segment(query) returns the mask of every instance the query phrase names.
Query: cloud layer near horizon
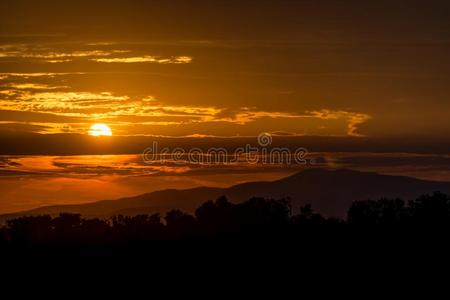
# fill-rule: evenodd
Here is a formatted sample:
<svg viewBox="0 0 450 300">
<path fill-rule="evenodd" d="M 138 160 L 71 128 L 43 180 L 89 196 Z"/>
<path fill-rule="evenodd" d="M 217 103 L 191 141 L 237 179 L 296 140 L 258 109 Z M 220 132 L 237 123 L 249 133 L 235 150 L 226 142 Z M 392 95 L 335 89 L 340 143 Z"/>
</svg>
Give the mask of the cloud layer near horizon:
<svg viewBox="0 0 450 300">
<path fill-rule="evenodd" d="M 84 156 L 0 156 L 0 214 L 30 209 L 45 205 L 90 203 L 94 201 L 131 196 L 167 188 L 191 188 L 195 186 L 210 186 L 225 187 L 243 182 L 254 181 L 275 180 L 305 169 L 304 165 L 285 165 L 281 168 L 277 165 L 259 165 L 257 169 L 253 164 L 205 165 L 165 163 L 159 162 L 149 165 L 143 162 L 141 155 L 110 155 Z M 411 176 L 422 179 L 450 181 L 450 157 L 446 155 L 403 154 L 387 153 L 382 154 L 362 153 L 310 153 L 307 158 L 314 159 L 315 164 L 307 167 L 349 168 L 364 171 L 373 171 L 386 174 Z"/>
<path fill-rule="evenodd" d="M 108 91 L 98 92 L 74 90 L 70 83 L 71 78 L 84 77 L 86 73 L 52 73 L 1 73 L 2 81 L 0 85 L 0 123 L 5 126 L 9 125 L 12 130 L 26 130 L 39 133 L 85 133 L 92 123 L 105 123 L 112 127 L 115 134 L 126 135 L 216 136 L 256 135 L 260 132 L 265 131 L 275 134 L 279 132 L 292 135 L 340 135 L 359 136 L 358 126 L 371 118 L 365 113 L 326 109 L 297 111 L 297 112 L 278 110 L 261 110 L 256 107 L 229 107 L 226 103 L 207 106 L 199 106 L 184 104 L 172 104 L 161 101 L 151 95 L 142 96 L 136 95 L 116 94 Z M 85 55 L 104 55 L 92 50 Z M 183 63 L 190 63 L 182 58 Z M 147 61 L 135 61 L 142 63 Z"/>
</svg>

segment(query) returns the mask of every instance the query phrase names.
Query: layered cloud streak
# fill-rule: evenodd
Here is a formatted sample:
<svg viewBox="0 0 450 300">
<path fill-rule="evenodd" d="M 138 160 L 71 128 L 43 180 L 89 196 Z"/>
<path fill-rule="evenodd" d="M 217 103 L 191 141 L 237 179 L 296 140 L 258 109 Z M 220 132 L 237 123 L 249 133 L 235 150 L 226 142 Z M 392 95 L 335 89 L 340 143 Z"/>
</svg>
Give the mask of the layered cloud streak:
<svg viewBox="0 0 450 300">
<path fill-rule="evenodd" d="M 0 131 L 29 131 L 39 133 L 87 133 L 91 123 L 107 123 L 113 130 L 114 134 L 125 135 L 194 136 L 254 136 L 262 131 L 286 135 L 321 135 L 360 136 L 358 126 L 368 121 L 371 117 L 367 113 L 318 106 L 314 109 L 290 109 L 281 106 L 274 108 L 263 103 L 247 106 L 234 99 L 228 102 L 217 101 L 208 95 L 201 101 L 192 102 L 193 94 L 184 99 L 173 84 L 171 96 L 161 96 L 158 92 L 152 93 L 151 88 L 156 82 L 149 82 L 149 88 L 137 92 L 124 87 L 128 86 L 133 87 L 132 79 L 118 83 L 120 90 L 107 83 L 108 87 L 104 89 L 90 82 L 115 73 L 132 75 L 141 80 L 137 75 L 153 65 L 159 68 L 179 68 L 183 65 L 196 65 L 192 56 L 172 53 L 149 53 L 151 49 L 139 49 L 116 43 L 78 43 L 74 44 L 13 44 L 0 46 L 0 63 L 20 64 L 24 62 L 38 66 L 39 72 L 0 72 Z M 66 67 L 63 63 L 76 63 L 88 71 Z M 161 76 L 186 76 L 176 71 L 165 73 L 159 70 Z M 89 64 L 98 64 L 95 70 L 111 70 L 106 72 L 89 71 Z M 273 95 L 273 102 L 277 102 L 279 96 L 287 94 L 279 93 Z M 54 68 L 55 64 L 62 64 L 58 69 Z M 160 83 L 169 82 L 168 78 Z M 118 69 L 107 69 L 111 66 Z M 50 66 L 44 68 L 41 64 Z M 223 98 L 223 94 L 216 97 Z"/>
</svg>

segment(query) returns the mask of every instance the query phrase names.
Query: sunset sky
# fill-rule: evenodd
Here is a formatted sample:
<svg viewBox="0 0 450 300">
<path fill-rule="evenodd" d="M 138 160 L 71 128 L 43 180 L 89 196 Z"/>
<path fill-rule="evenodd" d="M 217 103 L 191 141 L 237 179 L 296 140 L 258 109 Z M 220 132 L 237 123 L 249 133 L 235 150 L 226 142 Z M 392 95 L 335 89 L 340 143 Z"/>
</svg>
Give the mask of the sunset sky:
<svg viewBox="0 0 450 300">
<path fill-rule="evenodd" d="M 448 99 L 450 63 L 449 56 L 450 6 L 444 1 L 281 1 L 276 6 L 270 1 L 96 1 L 1 1 L 0 14 L 0 134 L 15 132 L 87 134 L 92 123 L 107 123 L 115 135 L 201 136 L 252 136 L 264 131 L 282 135 L 395 136 L 435 136 L 448 139 L 450 103 Z"/>
<path fill-rule="evenodd" d="M 242 168 L 236 168 L 225 178 L 213 177 L 224 173 L 215 169 L 208 181 L 195 177 L 154 177 L 151 189 L 143 180 L 142 163 L 134 156 L 115 157 L 110 160 L 57 158 L 67 154 L 139 154 L 155 139 L 179 138 L 187 146 L 209 138 L 239 139 L 256 137 L 262 132 L 269 132 L 280 145 L 312 146 L 311 151 L 334 152 L 320 157 L 329 157 L 325 164 L 344 163 L 352 165 L 361 160 L 345 161 L 339 151 L 396 152 L 372 164 L 367 156 L 358 168 L 383 171 L 407 174 L 423 178 L 448 179 L 450 175 L 447 169 L 436 174 L 436 166 L 448 166 L 448 146 L 450 142 L 450 2 L 436 0 L 312 1 L 241 1 L 44 1 L 2 0 L 0 4 L 0 112 L 1 172 L 0 189 L 6 200 L 0 201 L 0 211 L 12 211 L 45 204 L 49 200 L 59 203 L 74 191 L 82 192 L 77 199 L 83 201 L 134 194 L 164 187 L 186 187 L 198 185 L 223 185 L 246 181 Z M 245 171 L 255 175 L 250 179 L 274 179 L 298 170 L 287 168 L 269 174 L 262 169 Z M 149 171 L 179 176 L 192 170 L 159 166 Z M 399 153 L 426 152 L 428 157 L 409 155 L 407 160 Z M 47 158 L 19 157 L 24 154 L 53 155 Z M 110 189 L 99 195 L 99 187 L 108 181 Z M 209 140 L 209 145 L 222 146 L 218 140 Z M 52 185 L 42 185 L 42 179 L 51 180 Z M 10 199 L 24 199 L 12 206 Z M 11 183 L 21 187 L 11 191 Z M 402 164 L 397 164 L 399 154 L 402 158 Z"/>
</svg>

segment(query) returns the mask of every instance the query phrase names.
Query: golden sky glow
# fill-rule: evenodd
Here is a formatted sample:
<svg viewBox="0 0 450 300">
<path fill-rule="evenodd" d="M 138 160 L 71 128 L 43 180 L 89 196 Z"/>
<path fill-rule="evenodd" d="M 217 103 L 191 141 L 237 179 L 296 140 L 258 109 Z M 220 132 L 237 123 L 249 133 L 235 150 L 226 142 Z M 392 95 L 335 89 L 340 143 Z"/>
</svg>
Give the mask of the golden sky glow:
<svg viewBox="0 0 450 300">
<path fill-rule="evenodd" d="M 107 9 L 94 3 L 87 7 L 75 1 L 63 4 L 50 1 L 39 5 L 32 2 L 22 6 L 6 0 L 3 4 L 0 17 L 0 132 L 63 133 L 86 134 L 92 123 L 108 123 L 116 135 L 183 136 L 256 136 L 261 132 L 296 136 L 389 137 L 424 136 L 447 137 L 449 103 L 447 99 L 449 74 L 447 18 L 443 18 L 448 6 L 433 10 L 443 12 L 440 17 L 415 2 L 387 8 L 383 3 L 367 4 L 354 1 L 339 5 L 325 1 L 310 6 L 303 2 L 259 3 L 256 12 L 253 5 L 232 1 L 229 6 L 210 3 L 186 5 L 181 2 L 176 7 L 185 7 L 186 15 L 176 14 L 162 2 L 151 5 L 144 2 L 124 4 L 112 3 Z M 56 17 L 40 19 L 47 12 L 58 12 Z M 415 18 L 404 11 L 414 11 Z"/>
<path fill-rule="evenodd" d="M 362 113 L 324 109 L 316 111 L 300 111 L 296 112 L 259 110 L 255 107 L 238 107 L 231 109 L 220 102 L 215 106 L 173 105 L 158 100 L 153 96 L 134 96 L 114 94 L 110 92 L 73 91 L 71 86 L 51 82 L 67 75 L 48 74 L 30 75 L 26 82 L 17 79 L 27 75 L 8 74 L 4 73 L 3 77 L 12 79 L 0 93 L 0 109 L 19 112 L 28 112 L 60 116 L 62 121 L 66 117 L 75 119 L 57 125 L 53 122 L 47 123 L 47 129 L 37 131 L 43 133 L 58 133 L 57 128 L 63 128 L 63 132 L 71 131 L 75 133 L 83 132 L 85 124 L 94 121 L 107 121 L 117 128 L 122 135 L 145 134 L 160 134 L 172 136 L 198 134 L 230 136 L 237 135 L 251 135 L 257 132 L 245 129 L 237 132 L 232 128 L 242 128 L 249 124 L 262 120 L 267 124 L 273 123 L 273 131 L 285 131 L 294 134 L 326 134 L 360 136 L 356 127 L 370 119 L 369 115 Z M 184 126 L 179 132 L 172 131 L 174 125 Z M 280 120 L 285 120 L 287 124 L 286 128 L 277 125 Z M 217 131 L 211 131 L 210 125 L 219 124 Z M 332 124 L 329 133 L 322 129 L 331 126 L 327 124 Z M 201 124 L 205 124 L 207 130 L 201 130 Z M 28 124 L 35 124 L 32 119 L 25 122 Z M 167 127 L 163 131 L 156 127 Z M 315 129 L 313 124 L 320 124 Z M 45 127 L 44 121 L 39 123 Z M 230 127 L 226 131 L 221 128 Z M 188 132 L 190 127 L 194 132 Z M 36 78 L 41 80 L 32 80 Z"/>
</svg>

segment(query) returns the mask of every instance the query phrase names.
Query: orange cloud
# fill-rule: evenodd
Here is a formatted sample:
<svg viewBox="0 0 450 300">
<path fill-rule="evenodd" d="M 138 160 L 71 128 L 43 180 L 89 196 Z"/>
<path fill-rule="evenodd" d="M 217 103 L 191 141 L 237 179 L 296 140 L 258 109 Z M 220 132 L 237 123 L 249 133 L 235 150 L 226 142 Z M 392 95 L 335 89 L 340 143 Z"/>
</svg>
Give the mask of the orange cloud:
<svg viewBox="0 0 450 300">
<path fill-rule="evenodd" d="M 324 109 L 319 111 L 313 111 L 309 112 L 311 116 L 326 120 L 327 119 L 347 119 L 347 135 L 352 136 L 364 136 L 356 131 L 358 130 L 357 126 L 371 119 L 371 116 L 363 113 L 350 112 L 339 110 L 341 111 L 336 111 Z"/>
<path fill-rule="evenodd" d="M 192 60 L 192 58 L 187 56 L 179 56 L 175 57 L 163 58 L 155 56 L 140 56 L 136 57 L 127 57 L 105 58 L 95 58 L 91 59 L 92 61 L 108 63 L 150 63 L 171 64 L 177 64 L 190 63 Z"/>
<path fill-rule="evenodd" d="M 33 125 L 41 126 L 40 133 L 73 132 L 82 132 L 84 127 L 95 121 L 101 121 L 121 128 L 121 133 L 127 134 L 127 127 L 164 126 L 182 126 L 186 125 L 210 127 L 211 123 L 225 123 L 243 126 L 248 126 L 256 121 L 260 122 L 267 119 L 278 119 L 286 123 L 290 131 L 306 132 L 302 128 L 302 124 L 308 124 L 309 132 L 318 132 L 326 134 L 329 124 L 321 121 L 335 120 L 333 134 L 337 133 L 336 129 L 345 126 L 345 131 L 341 135 L 360 136 L 357 126 L 371 119 L 369 115 L 359 112 L 326 109 L 300 112 L 270 111 L 244 107 L 231 109 L 222 107 L 185 105 L 172 105 L 158 101 L 154 96 L 149 96 L 138 99 L 125 95 L 117 95 L 110 92 L 77 92 L 60 90 L 68 87 L 39 83 L 12 83 L 3 85 L 8 89 L 0 90 L 0 110 L 17 111 L 46 114 L 65 117 L 74 117 L 83 121 L 65 123 L 60 126 L 56 124 L 45 127 L 45 122 L 33 123 Z M 304 119 L 308 119 L 316 121 L 305 123 Z M 45 76 L 52 73 L 44 73 L 39 75 Z M 266 124 L 276 124 L 271 121 Z M 317 130 L 310 131 L 316 126 Z M 278 126 L 276 130 L 283 130 Z"/>
</svg>

